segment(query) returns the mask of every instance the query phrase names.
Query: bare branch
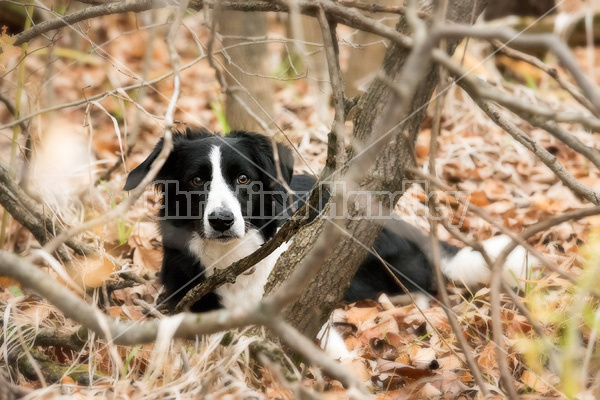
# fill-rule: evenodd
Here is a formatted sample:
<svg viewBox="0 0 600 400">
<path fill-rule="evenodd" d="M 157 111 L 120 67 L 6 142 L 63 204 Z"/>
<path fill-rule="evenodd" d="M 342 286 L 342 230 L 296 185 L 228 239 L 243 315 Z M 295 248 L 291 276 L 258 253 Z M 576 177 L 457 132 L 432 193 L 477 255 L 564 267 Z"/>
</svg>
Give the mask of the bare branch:
<svg viewBox="0 0 600 400">
<path fill-rule="evenodd" d="M 574 192 L 596 205 L 600 204 L 600 194 L 577 179 L 549 152 L 528 136 L 520 129 L 501 114 L 500 110 L 490 102 L 479 97 L 478 93 L 474 92 L 470 85 L 461 85 L 476 103 L 489 118 L 508 133 L 516 140 L 537 156 L 549 169 L 553 171 L 563 184 Z"/>
<path fill-rule="evenodd" d="M 103 4 L 114 3 L 118 1 L 119 0 L 77 0 L 78 2 L 93 5 L 99 5 Z"/>
<path fill-rule="evenodd" d="M 579 89 L 560 74 L 556 68 L 545 63 L 536 57 L 508 47 L 498 40 L 492 40 L 492 44 L 503 54 L 513 59 L 525 62 L 543 71 L 551 77 L 577 101 L 593 113 L 596 117 L 600 117 L 600 113 L 598 113 L 588 99 L 580 93 Z"/>
<path fill-rule="evenodd" d="M 192 288 L 182 299 L 175 308 L 175 312 L 183 311 L 207 294 L 226 283 L 235 281 L 236 277 L 247 271 L 263 259 L 267 257 L 281 245 L 289 240 L 296 232 L 301 227 L 309 220 L 309 213 L 313 213 L 320 199 L 318 188 L 314 188 L 309 196 L 308 200 L 302 208 L 289 220 L 282 226 L 274 237 L 251 254 L 233 263 L 228 267 L 224 269 L 216 271 L 203 282 Z"/>
<path fill-rule="evenodd" d="M 335 114 L 333 124 L 329 134 L 327 150 L 327 160 L 322 176 L 329 176 L 343 165 L 344 160 L 345 116 L 345 101 L 344 82 L 342 78 L 339 62 L 339 55 L 335 30 L 335 25 L 328 20 L 324 10 L 320 8 L 317 16 L 321 29 L 328 68 L 333 95 Z"/>
<path fill-rule="evenodd" d="M 34 290 L 62 311 L 66 317 L 70 318 L 93 331 L 104 339 L 107 335 L 102 326 L 107 326 L 114 343 L 126 345 L 149 343 L 155 340 L 159 326 L 159 321 L 152 321 L 141 323 L 126 321 L 118 321 L 106 316 L 94 307 L 85 302 L 54 279 L 29 262 L 11 253 L 0 251 L 0 275 L 10 277 L 18 281 L 25 286 Z M 245 313 L 231 313 L 224 310 L 200 315 L 186 314 L 177 332 L 176 337 L 192 339 L 197 335 L 212 333 L 248 324 L 257 323 L 255 315 L 252 319 Z"/>
<path fill-rule="evenodd" d="M 585 144 L 575 136 L 559 126 L 555 121 L 548 121 L 539 117 L 531 115 L 521 115 L 521 117 L 536 126 L 542 128 L 577 152 L 584 156 L 589 160 L 600 170 L 600 153 L 594 148 Z"/>
<path fill-rule="evenodd" d="M 277 303 L 288 296 L 274 296 L 270 299 L 266 299 L 250 310 L 240 309 L 232 311 L 224 310 L 201 314 L 183 314 L 183 317 L 168 317 L 158 320 L 145 322 L 119 321 L 107 316 L 72 293 L 54 279 L 29 262 L 11 253 L 0 251 L 0 275 L 10 277 L 18 281 L 23 285 L 34 290 L 58 308 L 68 317 L 90 329 L 103 338 L 109 338 L 116 344 L 128 345 L 149 343 L 156 340 L 161 323 L 179 323 L 174 338 L 194 339 L 198 336 L 255 324 L 263 325 L 273 329 L 276 333 L 280 334 L 285 342 L 309 360 L 322 367 L 334 378 L 340 380 L 347 388 L 353 388 L 367 398 L 369 393 L 361 382 L 337 363 L 332 360 L 309 340 L 294 329 L 284 324 L 274 316 L 273 311 L 279 310 L 283 303 Z M 306 281 L 306 274 L 301 274 Z"/>
<path fill-rule="evenodd" d="M 460 70 L 456 70 L 452 75 L 460 78 L 457 82 L 461 87 L 471 91 L 474 95 L 483 100 L 487 99 L 496 102 L 517 114 L 523 115 L 524 113 L 538 117 L 559 122 L 576 122 L 596 132 L 600 132 L 600 119 L 587 115 L 579 113 L 558 111 L 539 105 L 525 102 L 515 97 L 501 92 L 480 80 L 471 76 L 465 75 L 460 75 Z"/>
<path fill-rule="evenodd" d="M 551 262 L 542 254 L 525 241 L 520 239 L 519 235 L 512 232 L 501 223 L 497 222 L 492 216 L 480 207 L 472 203 L 467 203 L 459 199 L 456 200 L 463 202 L 464 206 L 468 204 L 468 210 L 474 214 L 497 228 L 503 234 L 509 237 L 525 248 L 531 254 L 538 259 L 546 267 L 550 270 L 558 274 L 567 280 L 574 282 L 578 279 L 571 274 L 558 268 L 555 264 Z M 410 167 L 406 169 L 413 175 L 426 180 L 433 186 L 445 191 L 452 191 L 454 190 L 437 178 L 426 173 L 417 168 Z M 472 246 L 481 252 L 481 246 L 474 242 Z M 445 228 L 451 231 L 446 225 Z M 459 239 L 464 242 L 464 238 Z"/>
<path fill-rule="evenodd" d="M 594 106 L 596 110 L 595 115 L 600 111 L 600 94 L 596 86 L 580 69 L 572 53 L 563 41 L 557 39 L 556 35 L 546 34 L 530 34 L 524 35 L 510 28 L 491 28 L 487 27 L 483 29 L 456 24 L 451 26 L 447 25 L 440 27 L 438 33 L 446 37 L 470 37 L 489 40 L 493 40 L 498 39 L 512 46 L 535 47 L 541 47 L 550 51 L 555 54 L 563 65 L 571 74 L 587 98 Z"/>
<path fill-rule="evenodd" d="M 337 2 L 342 6 L 354 8 L 364 11 L 375 13 L 379 12 L 383 13 L 387 13 L 398 14 L 402 15 L 406 13 L 406 7 L 402 6 L 397 6 L 383 5 L 375 3 L 363 3 L 356 1 L 345 0 L 341 0 Z M 417 13 L 418 17 L 422 19 L 426 19 L 432 17 L 429 13 L 422 11 L 418 10 Z"/>
<path fill-rule="evenodd" d="M 157 0 L 137 0 L 135 1 L 125 1 L 110 3 L 106 3 L 99 5 L 86 8 L 63 17 L 58 17 L 54 19 L 42 22 L 23 32 L 15 36 L 16 39 L 15 44 L 17 46 L 45 33 L 68 25 L 72 25 L 78 22 L 89 19 L 107 15 L 129 12 L 138 12 L 145 11 L 150 9 L 163 7 L 167 5 L 167 1 Z"/>
<path fill-rule="evenodd" d="M 10 176 L 8 168 L 0 162 L 0 186 L 2 189 L 0 192 L 0 203 L 18 222 L 29 230 L 40 244 L 44 245 L 53 238 L 56 233 L 60 233 L 62 229 L 56 225 L 55 221 L 48 215 L 43 212 L 42 207 L 25 193 Z M 86 255 L 94 254 L 97 251 L 92 247 L 76 239 L 72 238 L 64 243 L 79 254 Z M 63 247 L 57 250 L 60 257 L 64 262 L 71 258 L 69 254 Z"/>
</svg>

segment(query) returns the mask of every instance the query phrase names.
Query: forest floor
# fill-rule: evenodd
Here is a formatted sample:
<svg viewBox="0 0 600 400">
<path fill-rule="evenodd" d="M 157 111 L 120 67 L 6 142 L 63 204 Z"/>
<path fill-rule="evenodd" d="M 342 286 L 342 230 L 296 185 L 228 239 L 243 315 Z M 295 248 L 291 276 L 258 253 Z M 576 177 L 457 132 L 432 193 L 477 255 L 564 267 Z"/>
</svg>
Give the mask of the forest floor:
<svg viewBox="0 0 600 400">
<path fill-rule="evenodd" d="M 120 346 L 87 338 L 80 346 L 37 346 L 36 339 L 43 331 L 69 335 L 79 328 L 47 301 L 6 278 L 0 278 L 0 311 L 3 333 L 0 366 L 15 384 L 32 391 L 29 398 L 56 398 L 67 394 L 70 398 L 109 397 L 145 399 L 168 398 L 297 398 L 303 386 L 328 399 L 348 397 L 341 384 L 324 377 L 318 369 L 288 362 L 284 367 L 272 361 L 257 362 L 254 346 L 266 340 L 263 334 L 249 331 L 215 334 L 193 342 L 177 340 L 150 345 Z M 32 169 L 32 185 L 50 207 L 60 206 L 60 218 L 73 224 L 104 213 L 125 198 L 122 189 L 127 173 L 147 156 L 162 133 L 161 124 L 173 88 L 171 79 L 164 79 L 140 96 L 139 90 L 104 98 L 84 106 L 45 113 L 34 118 L 30 125 L 37 149 L 37 164 Z M 395 308 L 384 294 L 379 300 L 347 305 L 335 312 L 334 319 L 355 357 L 343 362 L 382 399 L 412 398 L 480 398 L 480 393 L 459 352 L 456 339 L 438 299 L 430 297 L 428 309 L 419 309 L 412 304 Z M 461 90 L 452 86 L 446 94 L 437 161 L 437 176 L 457 190 L 470 193 L 470 203 L 483 207 L 498 223 L 517 233 L 536 222 L 587 206 L 527 150 L 487 119 Z M 113 16 L 91 21 L 86 37 L 104 46 L 96 52 L 89 51 L 89 44 L 80 37 L 63 38 L 54 50 L 53 62 L 48 63 L 48 50 L 33 52 L 27 57 L 26 114 L 52 105 L 65 103 L 137 82 L 130 75 L 146 73 L 149 80 L 171 71 L 162 35 L 152 36 L 147 29 L 138 30 L 131 16 Z M 560 365 L 573 361 L 573 353 L 590 355 L 582 375 L 587 379 L 600 371 L 595 341 L 598 322 L 593 299 L 585 297 L 586 306 L 581 306 L 582 287 L 593 287 L 597 275 L 583 272 L 596 267 L 598 242 L 593 231 L 600 219 L 592 217 L 562 224 L 537 235 L 529 242 L 563 270 L 582 277 L 583 285 L 574 284 L 546 270 L 533 270 L 518 295 L 546 333 L 546 339 L 560 350 L 553 356 Z M 161 259 L 160 237 L 155 222 L 148 215 L 155 199 L 149 190 L 146 203 L 139 202 L 125 217 L 94 230 L 87 238 L 111 257 L 77 260 L 75 280 L 86 285 L 86 300 L 116 318 L 139 321 L 161 317 L 147 310 L 158 303 L 162 289 L 157 277 Z M 297 172 L 320 171 L 325 162 L 328 126 L 320 120 L 319 100 L 307 79 L 274 79 L 275 120 L 303 157 L 296 160 Z M 520 393 L 531 398 L 563 396 L 565 378 L 551 369 L 549 348 L 507 296 L 502 298 L 502 320 L 509 365 Z M 464 63 L 493 84 L 509 77 L 503 89 L 533 102 L 581 110 L 548 76 L 525 64 L 498 56 L 476 65 L 491 49 L 474 41 L 468 45 Z M 499 386 L 498 362 L 492 337 L 488 287 L 472 292 L 451 287 L 452 310 L 458 318 L 482 372 L 492 385 Z M 204 58 L 181 72 L 182 91 L 176 118 L 179 127 L 202 126 L 219 132 L 223 100 L 213 71 Z M 600 173 L 583 157 L 540 129 L 519 122 L 519 126 L 551 153 L 577 178 L 600 191 Z M 429 229 L 425 191 L 414 184 L 397 205 L 396 213 L 425 231 Z M 207 35 L 198 18 L 188 17 L 177 41 L 183 66 L 202 56 L 191 32 L 205 32 L 197 38 L 205 47 Z M 478 218 L 447 196 L 449 207 L 459 217 L 464 215 L 460 230 L 474 240 L 484 240 L 498 234 L 499 228 Z M 31 253 L 40 245 L 13 220 L 5 248 L 21 254 Z M 117 154 L 134 131 L 139 130 L 132 152 L 110 178 L 95 185 L 93 181 L 118 160 Z M 417 161 L 425 170 L 428 158 L 432 116 L 431 109 L 416 143 Z M 26 350 L 42 371 L 31 368 L 18 372 L 8 354 L 16 349 Z M 568 131 L 598 150 L 600 138 L 574 125 Z M 270 41 L 274 65 L 283 65 L 285 41 Z M 0 136 L 0 155 L 8 159 L 11 131 Z M 586 67 L 586 48 L 574 48 L 575 57 Z M 123 272 L 131 272 L 143 278 L 143 284 L 122 278 Z M 459 245 L 441 226 L 437 237 Z M 0 123 L 13 120 L 6 110 L 0 107 Z M 143 113 L 131 100 L 139 97 Z M 80 46 L 63 47 L 70 39 Z M 15 86 L 7 84 L 2 89 L 10 92 Z M 147 49 L 151 50 L 150 61 L 145 61 Z M 53 275 L 58 267 L 45 267 Z M 54 367 L 59 376 L 46 373 Z M 117 271 L 114 260 L 125 267 Z M 119 288 L 118 281 L 131 287 Z"/>
</svg>

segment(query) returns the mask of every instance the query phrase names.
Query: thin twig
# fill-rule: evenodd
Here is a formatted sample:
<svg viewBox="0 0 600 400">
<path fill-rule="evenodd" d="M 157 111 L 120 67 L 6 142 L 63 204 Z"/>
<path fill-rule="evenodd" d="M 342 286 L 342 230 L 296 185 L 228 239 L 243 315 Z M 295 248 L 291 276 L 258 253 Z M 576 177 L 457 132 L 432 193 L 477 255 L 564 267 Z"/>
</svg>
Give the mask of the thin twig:
<svg viewBox="0 0 600 400">
<path fill-rule="evenodd" d="M 545 63 L 536 57 L 506 46 L 500 40 L 492 40 L 492 44 L 503 54 L 513 59 L 525 62 L 539 69 L 544 72 L 552 78 L 577 101 L 593 113 L 596 117 L 600 117 L 600 114 L 589 101 L 586 97 L 579 92 L 578 88 L 566 79 L 563 75 L 558 72 L 557 68 Z"/>
<path fill-rule="evenodd" d="M 335 114 L 333 124 L 329 135 L 327 149 L 327 162 L 322 176 L 329 175 L 340 168 L 344 162 L 345 115 L 345 101 L 344 82 L 342 78 L 339 62 L 339 55 L 337 41 L 337 37 L 335 33 L 335 24 L 328 20 L 324 10 L 320 7 L 317 16 L 321 29 L 324 47 L 329 73 L 333 96 Z M 335 179 L 335 174 L 330 178 Z"/>
<path fill-rule="evenodd" d="M 280 246 L 291 238 L 297 231 L 302 226 L 310 219 L 308 215 L 314 213 L 320 200 L 318 187 L 311 192 L 305 205 L 289 220 L 281 227 L 274 237 L 251 254 L 233 263 L 226 268 L 216 271 L 204 281 L 189 290 L 175 308 L 174 312 L 180 312 L 186 309 L 202 298 L 206 294 L 211 292 L 226 283 L 235 281 L 236 277 L 242 274 L 267 257 Z"/>
<path fill-rule="evenodd" d="M 436 218 L 429 218 L 430 227 L 431 257 L 439 293 L 443 308 L 456 339 L 470 371 L 474 379 L 484 396 L 488 396 L 489 392 L 488 385 L 483 376 L 473 355 L 473 351 L 463 334 L 459 323 L 451 309 L 451 304 L 441 267 L 441 258 L 439 241 L 435 233 L 437 232 L 437 222 Z M 406 14 L 407 20 L 413 27 L 416 32 L 414 36 L 415 40 L 414 47 L 420 47 L 428 32 L 424 25 L 416 18 L 415 7 L 415 0 L 409 2 L 409 6 Z M 437 137 L 439 133 L 440 125 L 439 120 L 431 131 L 429 162 L 429 167 L 432 174 L 435 174 L 435 160 L 437 153 Z M 433 27 L 435 27 L 445 19 L 444 7 L 438 4 L 438 7 L 434 21 Z M 429 207 L 431 215 L 436 215 L 436 210 L 435 205 L 437 201 L 435 193 L 431 191 L 429 198 L 430 198 Z M 441 118 L 442 103 L 443 99 L 438 98 L 438 102 L 436 108 L 437 117 Z M 421 39 L 416 33 L 421 32 Z"/>
<path fill-rule="evenodd" d="M 136 188 L 131 191 L 129 197 L 119 205 L 103 215 L 97 218 L 87 222 L 77 227 L 74 227 L 60 234 L 44 246 L 44 250 L 50 253 L 52 252 L 65 241 L 98 225 L 103 224 L 125 213 L 145 191 L 147 186 L 152 182 L 166 161 L 172 150 L 173 145 L 172 140 L 172 129 L 174 126 L 174 115 L 177 103 L 180 93 L 180 60 L 174 45 L 175 35 L 179 27 L 179 23 L 182 19 L 187 2 L 182 2 L 176 17 L 167 36 L 167 43 L 173 71 L 173 94 L 169 102 L 165 116 L 165 128 L 161 152 L 152 163 L 148 172 Z M 109 6 L 114 3 L 106 5 Z"/>
<path fill-rule="evenodd" d="M 538 157 L 563 183 L 567 187 L 577 194 L 581 196 L 596 205 L 600 204 L 600 193 L 589 187 L 578 180 L 549 152 L 532 139 L 514 124 L 504 117 L 498 108 L 489 101 L 481 98 L 478 93 L 474 91 L 472 86 L 468 85 L 461 85 L 486 115 L 495 123 L 503 129 L 515 139 Z"/>
<path fill-rule="evenodd" d="M 372 13 L 387 13 L 404 15 L 406 11 L 406 7 L 400 6 L 385 5 L 374 3 L 362 3 L 357 1 L 343 0 L 339 0 L 338 3 L 344 6 L 354 8 Z M 422 19 L 427 19 L 431 17 L 429 13 L 424 11 L 418 10 L 417 13 L 418 17 Z"/>
<path fill-rule="evenodd" d="M 562 270 L 553 263 L 549 261 L 546 257 L 534 248 L 528 243 L 520 238 L 519 235 L 512 232 L 501 223 L 497 221 L 488 213 L 480 207 L 463 199 L 457 198 L 457 201 L 461 202 L 466 208 L 468 205 L 468 210 L 500 230 L 501 233 L 509 237 L 522 246 L 542 263 L 545 267 L 571 282 L 576 282 L 577 278 L 568 272 Z M 406 169 L 413 175 L 426 180 L 431 185 L 445 191 L 455 191 L 447 185 L 437 178 L 422 171 L 419 169 L 410 167 Z M 481 252 L 481 246 L 475 243 L 474 248 Z"/>
</svg>

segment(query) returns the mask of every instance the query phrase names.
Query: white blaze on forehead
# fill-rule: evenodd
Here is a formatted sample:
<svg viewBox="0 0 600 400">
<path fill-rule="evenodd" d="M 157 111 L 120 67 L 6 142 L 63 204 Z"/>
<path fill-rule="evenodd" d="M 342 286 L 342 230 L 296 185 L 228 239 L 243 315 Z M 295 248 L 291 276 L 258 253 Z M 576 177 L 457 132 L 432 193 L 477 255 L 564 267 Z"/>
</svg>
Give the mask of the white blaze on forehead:
<svg viewBox="0 0 600 400">
<path fill-rule="evenodd" d="M 215 145 L 211 150 L 209 156 L 212 171 L 210 187 L 206 206 L 203 218 L 203 222 L 206 235 L 208 238 L 216 232 L 211 228 L 208 220 L 208 216 L 217 209 L 222 208 L 233 213 L 234 219 L 234 223 L 230 229 L 231 233 L 239 237 L 244 236 L 244 222 L 239 201 L 235 194 L 225 180 L 221 162 L 221 151 L 219 146 Z"/>
</svg>

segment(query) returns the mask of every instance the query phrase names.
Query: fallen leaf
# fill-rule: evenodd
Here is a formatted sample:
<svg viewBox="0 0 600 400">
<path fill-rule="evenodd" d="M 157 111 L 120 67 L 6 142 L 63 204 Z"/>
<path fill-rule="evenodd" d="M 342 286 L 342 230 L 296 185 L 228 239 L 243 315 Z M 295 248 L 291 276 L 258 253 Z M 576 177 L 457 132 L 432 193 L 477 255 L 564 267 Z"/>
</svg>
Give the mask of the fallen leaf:
<svg viewBox="0 0 600 400">
<path fill-rule="evenodd" d="M 75 381 L 69 376 L 66 375 L 62 377 L 61 382 L 62 385 L 76 385 Z"/>
<path fill-rule="evenodd" d="M 20 49 L 14 45 L 16 37 L 7 34 L 7 27 L 3 25 L 0 35 L 0 71 L 6 71 L 9 60 L 11 58 L 19 56 L 20 52 Z"/>
<path fill-rule="evenodd" d="M 490 202 L 484 191 L 473 191 L 475 192 L 471 192 L 471 194 L 470 201 L 477 206 L 486 206 L 490 204 Z"/>
<path fill-rule="evenodd" d="M 85 257 L 78 256 L 71 261 L 71 268 L 74 270 L 75 274 L 73 278 L 75 282 L 90 288 L 100 287 L 104 281 L 109 280 L 111 275 L 115 270 L 115 265 L 109 258 L 102 254 L 97 256 L 84 258 Z"/>
</svg>

